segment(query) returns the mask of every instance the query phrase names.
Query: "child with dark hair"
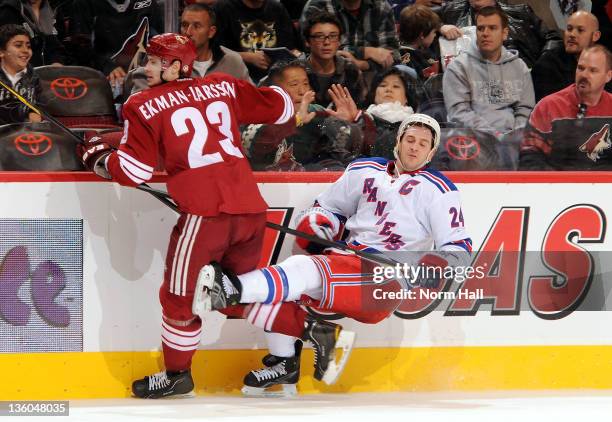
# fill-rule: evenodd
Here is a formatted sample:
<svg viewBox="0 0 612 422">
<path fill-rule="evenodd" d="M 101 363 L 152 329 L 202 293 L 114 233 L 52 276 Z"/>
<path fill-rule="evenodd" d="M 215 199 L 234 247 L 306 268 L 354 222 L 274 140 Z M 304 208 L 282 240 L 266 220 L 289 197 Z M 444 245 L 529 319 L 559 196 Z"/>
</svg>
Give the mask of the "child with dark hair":
<svg viewBox="0 0 612 422">
<path fill-rule="evenodd" d="M 429 48 L 435 40 L 437 33 L 441 26 L 441 21 L 437 14 L 428 7 L 419 5 L 413 5 L 403 9 L 400 14 L 399 25 L 401 63 L 412 68 L 416 71 L 418 78 L 423 81 L 439 72 L 439 61 L 432 54 Z"/>
<path fill-rule="evenodd" d="M 48 0 L 4 0 L 0 2 L 0 26 L 11 24 L 15 24 L 24 28 L 28 33 L 33 52 L 31 62 L 34 67 L 53 64 L 57 65 L 66 63 L 66 52 L 64 47 L 58 37 L 58 25 L 61 22 L 56 22 L 56 8 L 59 2 L 55 1 L 55 6 Z M 63 5 L 63 9 L 67 8 Z"/>
<path fill-rule="evenodd" d="M 306 45 L 310 51 L 304 60 L 308 71 L 316 80 L 313 86 L 316 96 L 316 102 L 323 105 L 329 105 L 331 101 L 328 91 L 332 84 L 337 84 L 346 86 L 357 103 L 361 104 L 365 97 L 367 90 L 361 71 L 353 62 L 338 54 L 342 35 L 344 31 L 342 26 L 336 16 L 328 12 L 321 12 L 313 15 L 307 20 L 303 30 L 303 35 Z"/>
<path fill-rule="evenodd" d="M 34 74 L 30 61 L 33 56 L 28 33 L 21 25 L 9 24 L 0 27 L 0 79 L 6 85 L 12 88 L 31 103 L 36 104 L 41 92 L 41 86 L 39 80 Z M 41 116 L 33 112 L 26 106 L 5 89 L 0 87 L 0 125 L 27 121 L 34 122 L 41 122 Z"/>
</svg>

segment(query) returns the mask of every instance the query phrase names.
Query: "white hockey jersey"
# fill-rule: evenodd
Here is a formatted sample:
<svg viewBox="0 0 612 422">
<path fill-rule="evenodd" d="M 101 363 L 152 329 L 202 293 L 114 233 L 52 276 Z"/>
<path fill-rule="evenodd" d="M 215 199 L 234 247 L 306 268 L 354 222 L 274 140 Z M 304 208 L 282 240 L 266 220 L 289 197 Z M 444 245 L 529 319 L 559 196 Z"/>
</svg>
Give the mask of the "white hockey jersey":
<svg viewBox="0 0 612 422">
<path fill-rule="evenodd" d="M 471 252 L 471 240 L 465 230 L 459 192 L 453 183 L 440 172 L 427 168 L 401 174 L 397 177 L 393 176 L 395 162 L 382 158 L 366 158 L 352 162 L 341 177 L 326 191 L 318 196 L 317 201 L 321 207 L 347 219 L 346 227 L 350 232 L 347 242 L 357 246 L 372 248 L 383 253 L 395 251 L 464 251 Z"/>
</svg>

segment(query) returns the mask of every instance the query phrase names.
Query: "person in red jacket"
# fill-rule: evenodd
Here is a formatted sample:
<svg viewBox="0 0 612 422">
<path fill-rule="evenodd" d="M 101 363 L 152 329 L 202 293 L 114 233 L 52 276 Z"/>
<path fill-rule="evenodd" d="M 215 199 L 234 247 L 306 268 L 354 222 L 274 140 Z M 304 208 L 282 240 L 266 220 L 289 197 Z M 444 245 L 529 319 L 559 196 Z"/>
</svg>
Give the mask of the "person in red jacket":
<svg viewBox="0 0 612 422">
<path fill-rule="evenodd" d="M 537 103 L 529 119 L 521 145 L 519 159 L 519 170 L 612 170 L 612 143 L 610 135 L 610 126 L 612 122 L 612 94 L 605 91 L 605 85 L 612 80 L 612 54 L 603 45 L 594 45 L 583 50 L 578 60 L 575 77 L 575 83 L 557 92 L 547 96 Z"/>
<path fill-rule="evenodd" d="M 116 150 L 96 137 L 90 139 L 81 152 L 83 163 L 97 174 L 127 186 L 137 186 L 151 179 L 160 153 L 168 174 L 168 192 L 179 208 L 180 216 L 170 238 L 160 299 L 162 307 L 162 346 L 166 370 L 133 382 L 132 393 L 139 398 L 157 398 L 191 393 L 195 385 L 190 373 L 191 361 L 200 340 L 202 321 L 192 310 L 194 288 L 200 268 L 214 260 L 238 273 L 254 270 L 259 261 L 266 219 L 267 204 L 260 194 L 248 162 L 240 147 L 239 125 L 252 123 L 281 124 L 294 118 L 294 106 L 288 94 L 277 86 L 257 88 L 250 83 L 225 74 L 212 74 L 199 79 L 182 78 L 191 74 L 196 52 L 193 42 L 186 36 L 168 33 L 152 37 L 147 48 L 148 60 L 145 69 L 149 88 L 131 96 L 123 107 L 125 126 L 120 148 Z M 223 310 L 227 314 L 242 317 L 242 306 Z"/>
</svg>

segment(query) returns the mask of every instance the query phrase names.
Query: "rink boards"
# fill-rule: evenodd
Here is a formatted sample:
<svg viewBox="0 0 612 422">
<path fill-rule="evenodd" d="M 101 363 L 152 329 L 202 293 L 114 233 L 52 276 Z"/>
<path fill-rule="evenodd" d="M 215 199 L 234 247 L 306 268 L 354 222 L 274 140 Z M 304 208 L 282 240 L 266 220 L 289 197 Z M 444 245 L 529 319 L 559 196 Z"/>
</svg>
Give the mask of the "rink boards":
<svg viewBox="0 0 612 422">
<path fill-rule="evenodd" d="M 304 356 L 300 391 L 420 391 L 502 389 L 612 388 L 612 314 L 609 301 L 610 241 L 606 223 L 612 212 L 612 174 L 450 173 L 462 193 L 464 222 L 478 251 L 481 247 L 520 251 L 496 263 L 505 275 L 503 286 L 486 287 L 484 301 L 455 300 L 425 301 L 403 305 L 394 316 L 372 327 L 342 318 L 340 324 L 357 332 L 356 350 L 338 384 L 329 388 L 313 381 L 310 350 Z M 127 397 L 132 380 L 160 369 L 160 308 L 157 298 L 168 237 L 176 219 L 174 212 L 146 193 L 101 181 L 88 174 L 3 173 L 0 177 L 0 251 L 4 263 L 0 272 L 0 365 L 10 383 L 0 383 L 0 397 L 5 399 Z M 201 348 L 194 360 L 194 375 L 199 392 L 236 392 L 246 371 L 258 366 L 265 346 L 262 333 L 239 320 L 226 321 L 213 313 L 205 323 Z M 282 225 L 303 209 L 339 175 L 335 174 L 262 174 L 258 176 L 262 193 L 270 206 L 269 219 Z M 585 273 L 578 271 L 568 284 L 545 278 L 561 268 L 549 252 L 565 248 L 581 250 L 575 259 L 592 264 Z M 268 231 L 262 264 L 287 257 L 294 250 L 293 239 Z M 152 186 L 164 189 L 161 176 Z"/>
</svg>

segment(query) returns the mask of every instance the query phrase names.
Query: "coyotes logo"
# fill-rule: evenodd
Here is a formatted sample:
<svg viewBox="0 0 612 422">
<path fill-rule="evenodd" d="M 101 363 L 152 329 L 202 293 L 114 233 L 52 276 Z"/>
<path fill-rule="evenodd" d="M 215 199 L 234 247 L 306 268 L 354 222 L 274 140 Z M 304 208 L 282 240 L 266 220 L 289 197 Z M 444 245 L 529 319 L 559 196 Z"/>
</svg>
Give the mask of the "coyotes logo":
<svg viewBox="0 0 612 422">
<path fill-rule="evenodd" d="M 143 56 L 146 55 L 146 46 L 149 36 L 149 22 L 146 16 L 141 22 L 136 32 L 126 39 L 120 50 L 114 54 L 111 58 L 116 64 L 128 72 L 138 66 Z"/>
<path fill-rule="evenodd" d="M 604 150 L 610 149 L 612 145 L 610 141 L 610 124 L 606 124 L 597 132 L 592 134 L 587 141 L 582 144 L 579 148 L 580 152 L 585 152 L 588 158 L 595 162 L 600 158 Z"/>
<path fill-rule="evenodd" d="M 296 160 L 293 154 L 293 145 L 288 145 L 287 141 L 283 139 L 276 152 L 274 162 L 270 165 L 266 166 L 266 171 L 304 171 L 303 166 L 298 162 Z"/>
</svg>

